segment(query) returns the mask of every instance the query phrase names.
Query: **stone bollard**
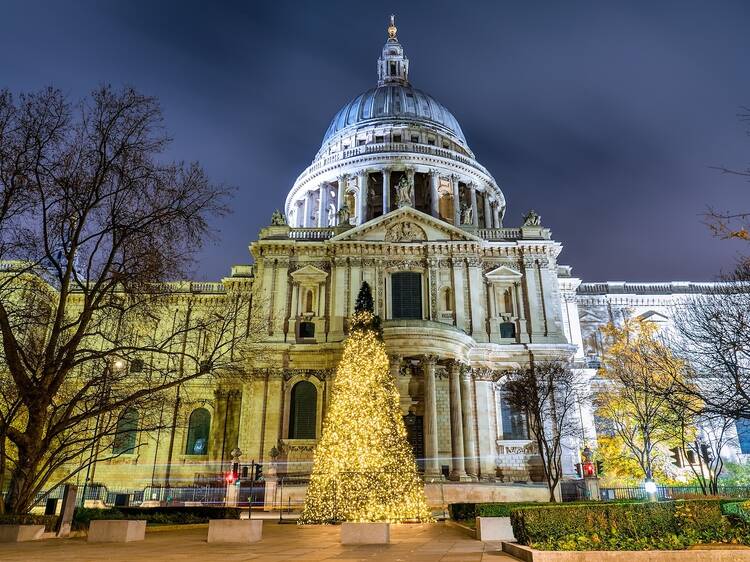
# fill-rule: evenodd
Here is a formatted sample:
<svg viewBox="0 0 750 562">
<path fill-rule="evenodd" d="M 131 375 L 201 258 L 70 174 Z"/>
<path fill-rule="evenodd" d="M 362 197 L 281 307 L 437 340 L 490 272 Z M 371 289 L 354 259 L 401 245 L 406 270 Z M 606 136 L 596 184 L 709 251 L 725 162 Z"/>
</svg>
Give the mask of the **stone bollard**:
<svg viewBox="0 0 750 562">
<path fill-rule="evenodd" d="M 389 544 L 390 540 L 390 524 L 382 522 L 371 522 L 363 523 L 345 522 L 341 524 L 340 540 L 343 545 Z"/>
<path fill-rule="evenodd" d="M 260 541 L 262 537 L 262 527 L 263 521 L 256 519 L 211 519 L 209 525 L 207 543 L 251 543 Z"/>
</svg>

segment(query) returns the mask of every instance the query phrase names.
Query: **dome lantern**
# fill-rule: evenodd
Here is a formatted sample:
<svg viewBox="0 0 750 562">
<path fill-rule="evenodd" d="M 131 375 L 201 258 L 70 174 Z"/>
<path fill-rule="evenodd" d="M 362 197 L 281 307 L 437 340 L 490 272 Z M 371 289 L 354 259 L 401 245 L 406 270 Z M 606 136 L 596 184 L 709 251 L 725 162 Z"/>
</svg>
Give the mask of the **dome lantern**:
<svg viewBox="0 0 750 562">
<path fill-rule="evenodd" d="M 403 48 L 396 37 L 397 29 L 395 25 L 395 17 L 392 13 L 387 31 L 388 33 L 388 38 L 383 48 L 382 54 L 378 61 L 378 85 L 381 86 L 389 84 L 408 84 L 408 70 L 409 62 L 404 53 Z"/>
</svg>

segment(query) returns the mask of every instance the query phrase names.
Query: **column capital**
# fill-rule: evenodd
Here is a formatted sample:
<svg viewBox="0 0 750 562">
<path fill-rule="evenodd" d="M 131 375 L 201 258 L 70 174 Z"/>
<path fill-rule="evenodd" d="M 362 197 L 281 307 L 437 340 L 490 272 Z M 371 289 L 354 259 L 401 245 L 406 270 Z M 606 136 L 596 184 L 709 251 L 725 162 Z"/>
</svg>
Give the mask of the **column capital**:
<svg viewBox="0 0 750 562">
<path fill-rule="evenodd" d="M 366 176 L 369 172 L 369 171 L 365 169 L 361 169 L 357 171 L 356 174 L 358 177 L 362 177 Z"/>
<path fill-rule="evenodd" d="M 439 170 L 432 168 L 430 168 L 428 172 L 431 177 L 434 177 L 439 176 L 440 173 Z"/>
<path fill-rule="evenodd" d="M 434 368 L 436 365 L 439 358 L 437 355 L 423 355 L 421 359 L 421 361 L 422 365 Z"/>
<path fill-rule="evenodd" d="M 397 354 L 389 354 L 388 356 L 389 364 L 392 365 L 396 364 L 400 365 L 402 361 L 402 356 Z"/>
</svg>

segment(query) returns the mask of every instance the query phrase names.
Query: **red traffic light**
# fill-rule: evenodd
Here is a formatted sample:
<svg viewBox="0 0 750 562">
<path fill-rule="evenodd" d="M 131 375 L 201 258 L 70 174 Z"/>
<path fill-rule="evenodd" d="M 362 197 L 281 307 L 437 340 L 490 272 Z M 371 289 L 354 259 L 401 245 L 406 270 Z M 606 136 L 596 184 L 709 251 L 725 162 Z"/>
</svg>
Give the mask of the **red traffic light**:
<svg viewBox="0 0 750 562">
<path fill-rule="evenodd" d="M 236 479 L 236 477 L 235 472 L 231 471 L 226 473 L 225 478 L 225 479 L 228 484 L 233 484 Z"/>
</svg>

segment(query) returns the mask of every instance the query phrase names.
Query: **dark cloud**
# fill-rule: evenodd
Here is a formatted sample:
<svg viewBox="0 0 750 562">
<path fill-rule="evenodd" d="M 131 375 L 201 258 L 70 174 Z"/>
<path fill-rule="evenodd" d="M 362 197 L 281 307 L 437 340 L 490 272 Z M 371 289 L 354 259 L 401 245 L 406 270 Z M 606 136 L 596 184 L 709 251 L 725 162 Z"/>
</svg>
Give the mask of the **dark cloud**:
<svg viewBox="0 0 750 562">
<path fill-rule="evenodd" d="M 255 2 L 133 1 L 56 3 L 14 0 L 4 2 L 0 54 L 0 86 L 19 92 L 54 84 L 78 98 L 102 82 L 131 85 L 160 98 L 174 142 L 169 156 L 201 162 L 216 181 L 238 186 L 233 215 L 220 222 L 218 238 L 203 251 L 197 277 L 220 278 L 232 263 L 249 262 L 247 247 L 315 153 L 330 119 L 339 107 L 375 82 L 375 62 L 384 41 L 386 16 L 396 10 L 400 38 L 411 61 L 411 80 L 454 111 L 475 154 L 503 186 L 508 203 L 507 224 L 517 224 L 525 211 L 535 207 L 566 248 L 560 259 L 586 280 L 710 279 L 730 266 L 743 245 L 711 239 L 700 216 L 708 204 L 727 209 L 750 208 L 746 182 L 711 170 L 714 165 L 745 167 L 750 159 L 750 142 L 736 116 L 740 106 L 750 104 L 750 75 L 747 71 L 750 37 L 746 30 L 750 7 L 745 1 L 703 2 L 480 2 L 414 1 L 401 5 L 379 2 Z"/>
</svg>

